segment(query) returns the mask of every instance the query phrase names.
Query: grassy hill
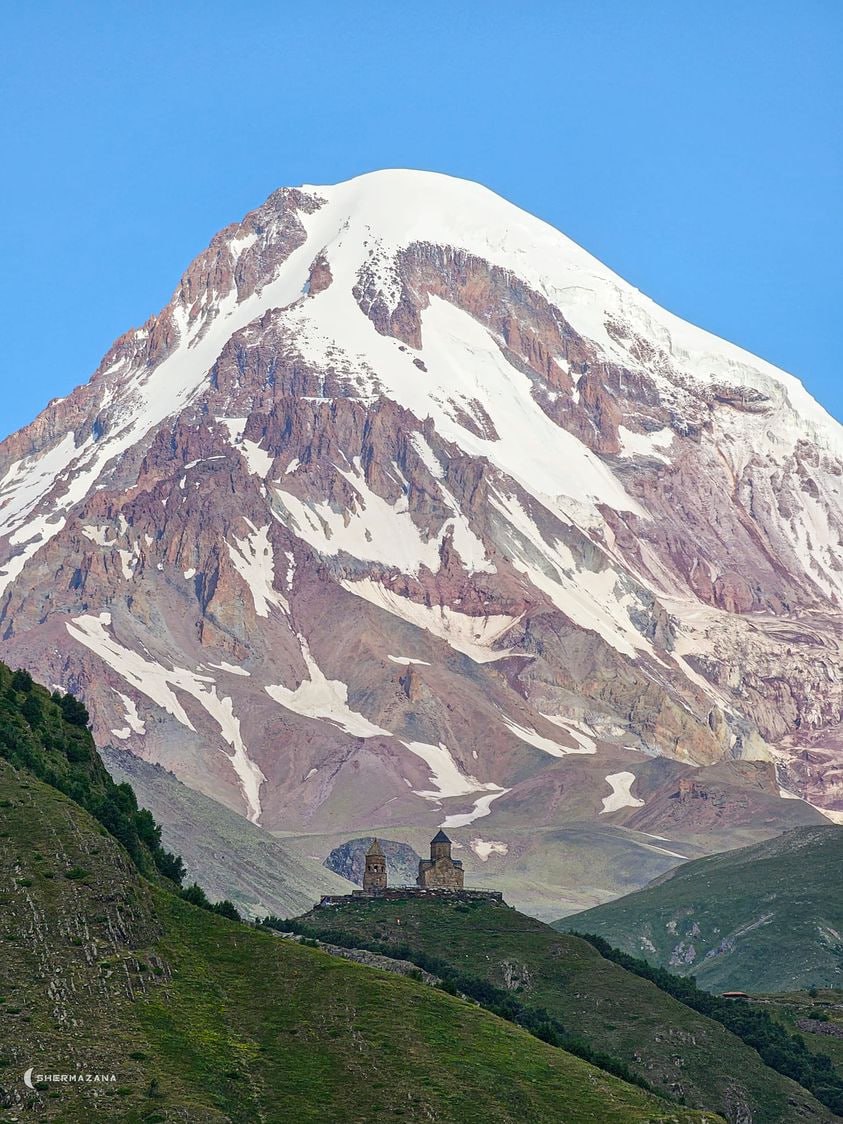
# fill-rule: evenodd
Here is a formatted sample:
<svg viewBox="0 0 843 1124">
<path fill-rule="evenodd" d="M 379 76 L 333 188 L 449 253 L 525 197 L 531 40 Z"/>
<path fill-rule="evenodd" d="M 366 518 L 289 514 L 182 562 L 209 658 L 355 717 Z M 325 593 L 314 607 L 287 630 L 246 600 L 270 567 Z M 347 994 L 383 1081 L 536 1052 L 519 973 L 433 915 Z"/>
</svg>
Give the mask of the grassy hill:
<svg viewBox="0 0 843 1124">
<path fill-rule="evenodd" d="M 683 1097 L 690 1104 L 720 1112 L 729 1120 L 776 1121 L 816 1121 L 832 1118 L 804 1088 L 766 1066 L 756 1052 L 718 1022 L 699 1014 L 649 982 L 605 959 L 588 943 L 503 906 L 486 903 L 456 903 L 445 900 L 388 900 L 368 900 L 312 911 L 293 923 L 298 931 L 328 941 L 394 953 L 435 972 L 448 965 L 463 978 L 486 981 L 512 998 L 527 1011 L 545 1011 L 591 1048 L 612 1055 L 659 1090 Z"/>
<path fill-rule="evenodd" d="M 135 823 L 132 799 L 99 768 L 80 711 L 0 668 L 0 1113 L 8 1120 L 103 1121 L 128 1124 L 198 1121 L 209 1124 L 299 1121 L 329 1124 L 376 1124 L 387 1121 L 603 1122 L 622 1124 L 711 1124 L 719 1118 L 666 1102 L 441 989 L 334 957 L 191 905 L 164 871 L 177 864 L 172 855 L 157 858 L 155 824 L 134 858 L 115 835 Z M 21 1079 L 30 1067 L 37 1074 L 115 1074 L 114 1083 L 41 1084 L 30 1092 Z M 108 809 L 121 799 L 132 814 L 107 827 Z M 88 811 L 69 793 L 36 776 L 33 768 L 87 801 Z"/>
<path fill-rule="evenodd" d="M 618 948 L 680 974 L 693 974 L 701 986 L 710 990 L 787 991 L 815 987 L 843 987 L 843 895 L 840 891 L 843 862 L 843 828 L 827 826 L 799 828 L 762 843 L 687 863 L 646 888 L 556 923 L 557 928 L 596 934 Z"/>
<path fill-rule="evenodd" d="M 25 1119 L 136 1121 L 340 1121 L 433 1120 L 678 1122 L 700 1124 L 705 1116 L 668 1105 L 462 1001 L 413 981 L 360 967 L 208 913 L 145 881 L 113 839 L 66 797 L 0 762 L 0 885 L 2 889 L 0 981 L 0 1104 Z M 76 1085 L 27 1093 L 20 1076 L 32 1065 L 39 1072 L 115 1073 L 118 1082 L 103 1089 Z"/>
<path fill-rule="evenodd" d="M 13 671 L 0 662 L 0 758 L 38 778 L 69 797 L 93 815 L 105 829 L 121 842 L 140 871 L 155 879 L 162 878 L 178 884 L 185 875 L 182 860 L 162 847 L 160 829 L 148 810 L 139 809 L 134 791 L 128 784 L 116 784 L 105 768 L 88 729 L 89 716 L 83 704 L 70 694 L 50 693 L 23 670 Z"/>
</svg>

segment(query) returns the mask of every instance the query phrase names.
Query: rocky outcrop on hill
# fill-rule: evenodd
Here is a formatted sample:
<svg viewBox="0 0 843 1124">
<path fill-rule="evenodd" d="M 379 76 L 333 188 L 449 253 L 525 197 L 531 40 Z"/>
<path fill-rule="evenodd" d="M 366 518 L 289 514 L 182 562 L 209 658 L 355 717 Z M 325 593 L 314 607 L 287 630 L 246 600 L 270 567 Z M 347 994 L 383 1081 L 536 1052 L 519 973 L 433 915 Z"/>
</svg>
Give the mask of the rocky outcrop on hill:
<svg viewBox="0 0 843 1124">
<path fill-rule="evenodd" d="M 324 866 L 336 874 L 358 885 L 362 885 L 365 866 L 365 854 L 375 837 L 366 837 L 348 841 L 333 849 L 324 861 Z M 378 838 L 386 857 L 388 882 L 390 887 L 414 886 L 416 882 L 420 857 L 412 847 L 404 843 Z"/>
</svg>

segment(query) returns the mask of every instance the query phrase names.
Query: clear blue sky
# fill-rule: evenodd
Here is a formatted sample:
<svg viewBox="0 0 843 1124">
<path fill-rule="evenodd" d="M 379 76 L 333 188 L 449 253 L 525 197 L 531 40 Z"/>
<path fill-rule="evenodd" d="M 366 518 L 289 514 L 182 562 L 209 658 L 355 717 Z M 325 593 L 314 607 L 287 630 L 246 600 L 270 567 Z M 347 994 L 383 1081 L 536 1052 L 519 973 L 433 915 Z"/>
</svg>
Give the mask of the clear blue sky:
<svg viewBox="0 0 843 1124">
<path fill-rule="evenodd" d="M 839 418 L 843 418 L 840 346 L 843 294 L 843 5 L 837 0 L 716 0 L 695 4 L 672 0 L 389 2 L 144 2 L 39 2 L 3 4 L 0 19 L 0 139 L 4 168 L 0 189 L 2 434 L 32 418 L 49 398 L 87 380 L 113 338 L 164 304 L 185 266 L 219 228 L 256 206 L 277 186 L 337 181 L 380 166 L 432 168 L 480 181 L 557 226 L 665 306 L 791 370 Z"/>
</svg>

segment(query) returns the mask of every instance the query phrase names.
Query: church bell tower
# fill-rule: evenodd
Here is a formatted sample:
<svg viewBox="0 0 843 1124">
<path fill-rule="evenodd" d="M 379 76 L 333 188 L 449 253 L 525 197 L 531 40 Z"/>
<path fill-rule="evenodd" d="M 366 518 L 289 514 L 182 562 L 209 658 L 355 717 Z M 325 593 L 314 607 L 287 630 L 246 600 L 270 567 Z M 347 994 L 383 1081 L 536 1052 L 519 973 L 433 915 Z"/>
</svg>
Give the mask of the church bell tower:
<svg viewBox="0 0 843 1124">
<path fill-rule="evenodd" d="M 376 837 L 365 854 L 365 868 L 363 878 L 363 892 L 375 893 L 385 890 L 387 886 L 386 862 L 384 852 Z"/>
</svg>

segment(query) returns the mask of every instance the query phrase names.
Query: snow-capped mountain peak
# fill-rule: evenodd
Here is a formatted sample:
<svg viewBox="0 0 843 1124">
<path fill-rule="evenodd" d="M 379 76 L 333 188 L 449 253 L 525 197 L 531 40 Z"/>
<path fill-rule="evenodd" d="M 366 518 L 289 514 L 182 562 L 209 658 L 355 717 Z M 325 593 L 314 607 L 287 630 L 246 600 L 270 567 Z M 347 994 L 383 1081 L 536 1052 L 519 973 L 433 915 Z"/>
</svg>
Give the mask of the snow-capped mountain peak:
<svg viewBox="0 0 843 1124">
<path fill-rule="evenodd" d="M 843 432 L 793 377 L 666 312 L 558 231 L 477 184 L 432 173 L 392 169 L 334 185 L 284 189 L 216 237 L 185 274 L 165 310 L 116 342 L 91 380 L 0 446 L 0 618 L 10 652 L 50 681 L 83 691 L 101 739 L 114 737 L 270 828 L 332 823 L 368 828 L 392 816 L 453 816 L 464 825 L 523 806 L 531 778 L 569 774 L 577 756 L 578 815 L 601 815 L 607 777 L 622 776 L 631 800 L 611 815 L 646 816 L 635 779 L 658 755 L 706 769 L 722 759 L 765 760 L 784 786 L 833 814 L 843 810 L 839 741 Z"/>
</svg>

